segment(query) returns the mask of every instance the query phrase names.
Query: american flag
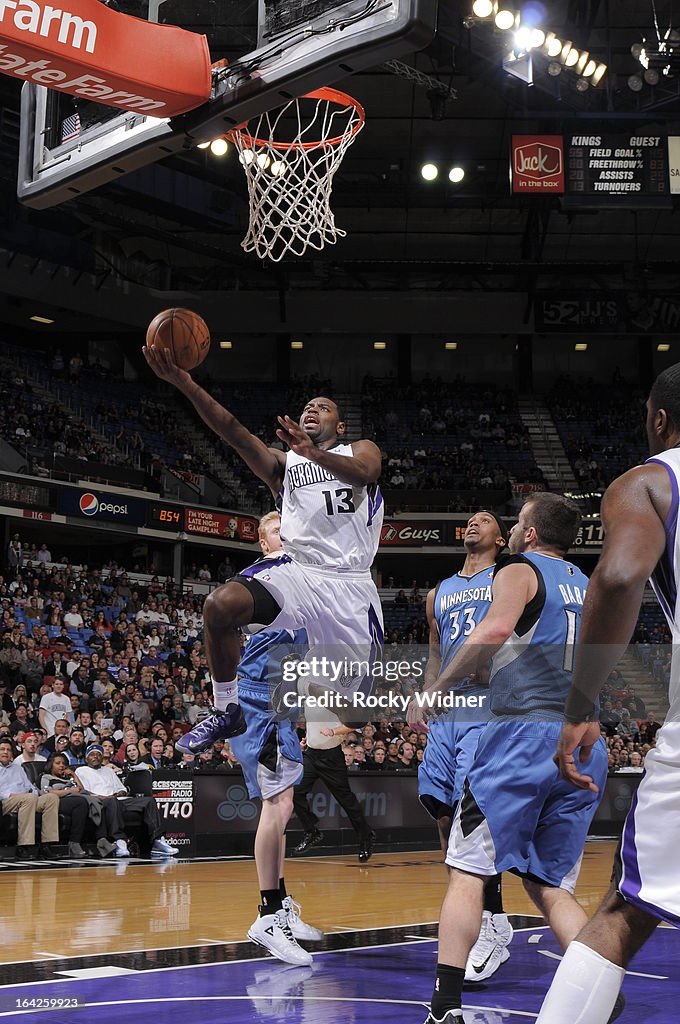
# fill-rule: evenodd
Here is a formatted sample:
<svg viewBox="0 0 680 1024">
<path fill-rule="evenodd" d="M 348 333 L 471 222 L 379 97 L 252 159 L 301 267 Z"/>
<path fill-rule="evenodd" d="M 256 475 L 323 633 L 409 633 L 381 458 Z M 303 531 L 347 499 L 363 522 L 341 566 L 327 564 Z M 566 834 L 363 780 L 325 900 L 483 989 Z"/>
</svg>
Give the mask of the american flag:
<svg viewBox="0 0 680 1024">
<path fill-rule="evenodd" d="M 80 133 L 81 127 L 79 114 L 75 113 L 65 118 L 62 123 L 61 134 L 61 144 L 78 137 Z"/>
</svg>

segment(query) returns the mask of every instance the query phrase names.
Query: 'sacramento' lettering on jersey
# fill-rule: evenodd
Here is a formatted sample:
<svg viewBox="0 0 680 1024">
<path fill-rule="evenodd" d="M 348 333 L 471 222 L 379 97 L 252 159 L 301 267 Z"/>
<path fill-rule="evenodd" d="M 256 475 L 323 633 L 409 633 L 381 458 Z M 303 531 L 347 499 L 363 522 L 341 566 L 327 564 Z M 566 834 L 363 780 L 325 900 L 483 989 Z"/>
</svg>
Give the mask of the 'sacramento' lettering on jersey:
<svg viewBox="0 0 680 1024">
<path fill-rule="evenodd" d="M 292 494 L 296 489 L 316 483 L 336 480 L 334 476 L 322 467 L 312 462 L 308 461 L 290 467 L 288 474 L 288 493 Z"/>
<path fill-rule="evenodd" d="M 379 487 L 374 483 L 363 486 L 349 484 L 315 462 L 291 451 L 286 454 L 286 465 L 281 494 L 281 539 L 285 549 L 297 562 L 329 572 L 369 572 L 379 543 L 384 507 Z M 352 444 L 337 443 L 331 451 L 334 456 L 353 457 Z"/>
<path fill-rule="evenodd" d="M 484 587 L 466 589 L 452 593 L 447 593 L 440 596 L 439 603 L 439 613 L 442 613 L 457 605 L 473 601 L 482 601 L 490 603 L 492 599 L 492 592 L 491 585 Z"/>
</svg>

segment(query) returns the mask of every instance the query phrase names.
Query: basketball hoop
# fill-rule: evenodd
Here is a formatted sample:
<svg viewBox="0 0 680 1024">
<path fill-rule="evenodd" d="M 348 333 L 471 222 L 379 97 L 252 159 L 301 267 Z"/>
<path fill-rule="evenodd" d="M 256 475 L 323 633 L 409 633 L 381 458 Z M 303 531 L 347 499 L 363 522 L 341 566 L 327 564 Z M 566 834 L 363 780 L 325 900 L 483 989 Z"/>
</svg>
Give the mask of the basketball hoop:
<svg viewBox="0 0 680 1024">
<path fill-rule="evenodd" d="M 278 263 L 286 254 L 302 256 L 309 247 L 321 250 L 347 233 L 336 226 L 330 203 L 334 176 L 348 149 L 365 123 L 365 113 L 360 103 L 347 94 L 331 88 L 323 88 L 298 98 L 293 98 L 282 107 L 264 113 L 232 130 L 228 135 L 236 147 L 246 175 L 249 197 L 249 229 L 241 244 L 245 251 Z"/>
</svg>

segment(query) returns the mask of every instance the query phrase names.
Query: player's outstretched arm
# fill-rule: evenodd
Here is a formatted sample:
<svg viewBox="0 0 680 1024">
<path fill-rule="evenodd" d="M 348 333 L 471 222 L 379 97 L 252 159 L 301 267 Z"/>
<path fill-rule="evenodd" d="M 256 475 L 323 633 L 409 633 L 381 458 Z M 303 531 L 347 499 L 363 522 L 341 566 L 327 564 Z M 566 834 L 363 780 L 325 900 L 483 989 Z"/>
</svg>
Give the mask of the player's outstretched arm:
<svg viewBox="0 0 680 1024">
<path fill-rule="evenodd" d="M 377 445 L 369 440 L 360 440 L 352 443 L 352 457 L 339 455 L 315 445 L 311 438 L 297 422 L 287 415 L 277 419 L 280 425 L 276 435 L 283 441 L 297 454 L 316 462 L 338 479 L 353 486 L 364 487 L 378 480 L 381 470 L 381 453 Z"/>
<path fill-rule="evenodd" d="M 630 471 L 612 483 L 603 498 L 601 512 L 605 536 L 602 555 L 587 589 L 576 651 L 573 681 L 566 703 L 565 716 L 570 723 L 584 723 L 593 717 L 595 702 L 608 676 L 620 659 L 634 630 L 646 582 L 662 556 L 666 545 L 664 522 L 671 496 L 668 472 L 661 464 L 647 464 Z"/>
<path fill-rule="evenodd" d="M 259 479 L 269 486 L 274 494 L 278 494 L 285 469 L 285 454 L 269 448 L 237 420 L 230 412 L 211 397 L 192 377 L 173 362 L 167 349 L 161 349 L 145 346 L 143 352 L 148 364 L 158 377 L 172 384 L 188 398 L 208 427 L 231 446 Z"/>
</svg>

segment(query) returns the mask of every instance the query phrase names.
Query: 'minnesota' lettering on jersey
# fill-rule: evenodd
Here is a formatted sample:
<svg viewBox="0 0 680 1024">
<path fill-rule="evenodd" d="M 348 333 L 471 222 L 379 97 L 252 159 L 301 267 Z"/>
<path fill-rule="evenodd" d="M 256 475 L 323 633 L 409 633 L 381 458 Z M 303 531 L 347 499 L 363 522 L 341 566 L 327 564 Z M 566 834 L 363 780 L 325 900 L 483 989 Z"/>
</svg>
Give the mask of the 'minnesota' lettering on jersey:
<svg viewBox="0 0 680 1024">
<path fill-rule="evenodd" d="M 492 593 L 491 584 L 485 587 L 470 588 L 451 593 L 445 593 L 440 596 L 439 601 L 439 614 L 440 614 L 457 605 L 473 601 L 482 601 L 491 603 L 492 597 Z"/>
<path fill-rule="evenodd" d="M 317 464 L 308 461 L 300 464 L 290 466 L 287 476 L 288 490 L 289 494 L 293 492 L 298 488 L 321 482 L 332 481 L 336 479 L 333 474 L 329 472 Z"/>
<path fill-rule="evenodd" d="M 487 613 L 491 604 L 492 596 L 493 567 L 489 566 L 469 577 L 457 573 L 441 582 L 438 586 L 435 597 L 435 616 L 439 632 L 442 668 L 446 668 L 453 660 L 460 647 Z M 453 689 L 468 689 L 471 683 L 467 678 L 454 685 Z"/>
</svg>

